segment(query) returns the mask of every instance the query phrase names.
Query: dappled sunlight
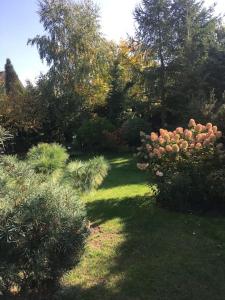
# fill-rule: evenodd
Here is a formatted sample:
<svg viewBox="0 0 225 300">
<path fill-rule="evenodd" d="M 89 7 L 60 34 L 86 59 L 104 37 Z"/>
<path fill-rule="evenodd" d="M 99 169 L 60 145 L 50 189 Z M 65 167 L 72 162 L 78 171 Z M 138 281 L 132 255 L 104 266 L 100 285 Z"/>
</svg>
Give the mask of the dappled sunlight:
<svg viewBox="0 0 225 300">
<path fill-rule="evenodd" d="M 221 300 L 225 292 L 224 282 L 225 278 L 225 255 L 223 249 L 225 237 L 225 221 L 221 218 L 206 217 L 189 214 L 181 214 L 160 209 L 154 203 L 154 197 L 149 192 L 149 187 L 146 181 L 146 177 L 142 177 L 142 182 L 135 184 L 125 184 L 126 179 L 120 184 L 121 175 L 129 171 L 132 175 L 134 180 L 140 178 L 138 170 L 134 171 L 133 166 L 129 164 L 124 164 L 120 171 L 112 165 L 111 173 L 101 189 L 91 194 L 85 199 L 91 227 L 91 232 L 84 255 L 78 267 L 66 275 L 63 279 L 64 290 L 63 299 L 91 300 L 96 299 L 113 300 L 192 299 Z"/>
<path fill-rule="evenodd" d="M 103 187 L 100 192 L 94 192 L 84 198 L 87 202 L 95 200 L 104 199 L 119 199 L 123 200 L 128 194 L 131 198 L 133 197 L 140 196 L 144 196 L 145 194 L 149 194 L 149 188 L 147 184 L 143 183 L 144 184 L 130 184 L 112 188 L 105 188 Z"/>
</svg>

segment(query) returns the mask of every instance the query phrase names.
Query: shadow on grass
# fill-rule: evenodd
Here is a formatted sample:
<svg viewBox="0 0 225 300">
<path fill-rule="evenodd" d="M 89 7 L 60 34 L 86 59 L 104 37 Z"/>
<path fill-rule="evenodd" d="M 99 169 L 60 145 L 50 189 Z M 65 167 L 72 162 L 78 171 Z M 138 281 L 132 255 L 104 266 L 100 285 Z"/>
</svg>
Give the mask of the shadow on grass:
<svg viewBox="0 0 225 300">
<path fill-rule="evenodd" d="M 162 210 L 150 204 L 150 199 L 145 197 L 126 198 L 118 200 L 113 199 L 105 200 L 104 199 L 88 203 L 88 210 L 89 216 L 96 226 L 100 226 L 106 222 L 115 218 L 120 218 L 123 224 L 123 234 L 126 238 L 116 250 L 117 254 L 111 266 L 108 274 L 103 281 L 88 289 L 76 286 L 66 289 L 64 299 L 93 300 L 164 300 L 168 299 L 187 300 L 192 299 L 201 300 L 224 300 L 225 288 L 225 220 L 220 218 L 211 218 L 173 213 Z M 115 288 L 111 288 L 108 282 L 113 278 L 119 278 Z"/>
</svg>

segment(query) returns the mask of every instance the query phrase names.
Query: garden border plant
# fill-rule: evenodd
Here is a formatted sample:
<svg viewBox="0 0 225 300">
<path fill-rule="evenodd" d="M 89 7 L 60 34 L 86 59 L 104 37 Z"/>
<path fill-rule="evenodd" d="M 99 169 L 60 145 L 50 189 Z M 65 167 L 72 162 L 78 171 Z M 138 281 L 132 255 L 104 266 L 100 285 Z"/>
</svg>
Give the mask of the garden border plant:
<svg viewBox="0 0 225 300">
<path fill-rule="evenodd" d="M 136 165 L 140 170 L 149 172 L 151 180 L 157 185 L 157 201 L 163 206 L 177 210 L 182 211 L 196 210 L 200 211 L 212 209 L 225 210 L 225 189 L 219 197 L 216 191 L 221 185 L 222 177 L 215 181 L 213 174 L 217 173 L 217 177 L 221 177 L 224 172 L 223 166 L 225 159 L 224 145 L 218 142 L 222 136 L 222 132 L 218 130 L 217 126 L 213 126 L 210 122 L 205 125 L 196 124 L 195 120 L 191 119 L 188 125 L 189 129 L 178 127 L 173 131 L 169 131 L 165 129 L 160 129 L 159 134 L 154 132 L 147 136 L 144 132 L 140 132 L 142 145 L 139 149 L 137 155 L 140 162 Z"/>
<path fill-rule="evenodd" d="M 50 299 L 58 289 L 61 276 L 77 264 L 84 246 L 85 239 L 88 233 L 85 205 L 81 199 L 81 194 L 96 188 L 101 184 L 108 172 L 109 166 L 104 157 L 97 157 L 86 162 L 70 162 L 67 166 L 65 162 L 68 157 L 66 149 L 59 144 L 42 144 L 32 148 L 28 153 L 27 159 L 21 161 L 15 156 L 0 155 L 0 266 L 0 290 L 4 295 L 18 295 L 30 299 Z M 57 154 L 53 155 L 56 148 Z"/>
</svg>

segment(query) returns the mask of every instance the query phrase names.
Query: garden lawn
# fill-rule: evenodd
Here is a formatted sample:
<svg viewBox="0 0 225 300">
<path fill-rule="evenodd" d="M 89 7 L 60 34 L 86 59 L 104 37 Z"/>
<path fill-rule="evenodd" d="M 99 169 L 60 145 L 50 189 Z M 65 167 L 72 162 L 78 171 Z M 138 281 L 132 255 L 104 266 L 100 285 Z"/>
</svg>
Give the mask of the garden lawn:
<svg viewBox="0 0 225 300">
<path fill-rule="evenodd" d="M 64 287 L 62 299 L 69 300 L 161 300 L 169 299 L 174 300 L 221 300 L 225 299 L 225 218 L 212 216 L 198 216 L 190 214 L 179 214 L 160 209 L 155 205 L 150 189 L 147 184 L 147 175 L 137 170 L 133 161 L 132 157 L 117 157 L 110 159 L 111 170 L 102 188 L 88 196 L 84 197 L 87 204 L 88 216 L 91 222 L 91 231 L 83 257 L 78 267 L 64 276 L 62 283 Z"/>
</svg>

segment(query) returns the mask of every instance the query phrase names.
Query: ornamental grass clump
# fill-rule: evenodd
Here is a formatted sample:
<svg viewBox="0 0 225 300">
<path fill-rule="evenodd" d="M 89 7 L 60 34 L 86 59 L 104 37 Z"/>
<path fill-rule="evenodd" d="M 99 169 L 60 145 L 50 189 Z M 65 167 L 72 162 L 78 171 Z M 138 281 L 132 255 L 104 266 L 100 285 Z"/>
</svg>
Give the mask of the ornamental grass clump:
<svg viewBox="0 0 225 300">
<path fill-rule="evenodd" d="M 151 174 L 151 179 L 154 180 L 158 187 L 158 201 L 162 204 L 166 206 L 181 210 L 217 208 L 218 202 L 214 199 L 212 191 L 209 194 L 210 178 L 210 174 L 222 168 L 225 158 L 224 146 L 219 142 L 222 136 L 222 132 L 218 130 L 217 126 L 209 123 L 205 125 L 199 124 L 193 119 L 191 119 L 187 128 L 178 127 L 173 131 L 169 131 L 165 129 L 160 129 L 159 133 L 153 132 L 147 136 L 144 132 L 140 132 L 142 145 L 138 150 L 138 154 L 139 162 L 136 166 L 143 171 L 149 171 Z"/>
<path fill-rule="evenodd" d="M 66 161 L 68 160 L 69 156 L 66 150 L 63 146 L 60 145 L 55 143 L 51 144 L 45 143 L 41 143 L 36 146 L 32 147 L 29 151 L 27 155 L 27 158 L 30 165 L 38 172 L 50 174 L 51 173 L 57 169 L 65 167 Z"/>
<path fill-rule="evenodd" d="M 93 190 L 98 188 L 102 183 L 104 179 L 107 175 L 109 170 L 109 166 L 108 162 L 103 158 L 105 157 L 99 156 L 101 157 L 96 157 L 85 162 L 77 161 L 73 161 L 67 165 L 67 166 L 64 173 L 64 180 L 70 184 L 73 188 L 83 193 L 85 192 L 89 192 Z"/>
</svg>

